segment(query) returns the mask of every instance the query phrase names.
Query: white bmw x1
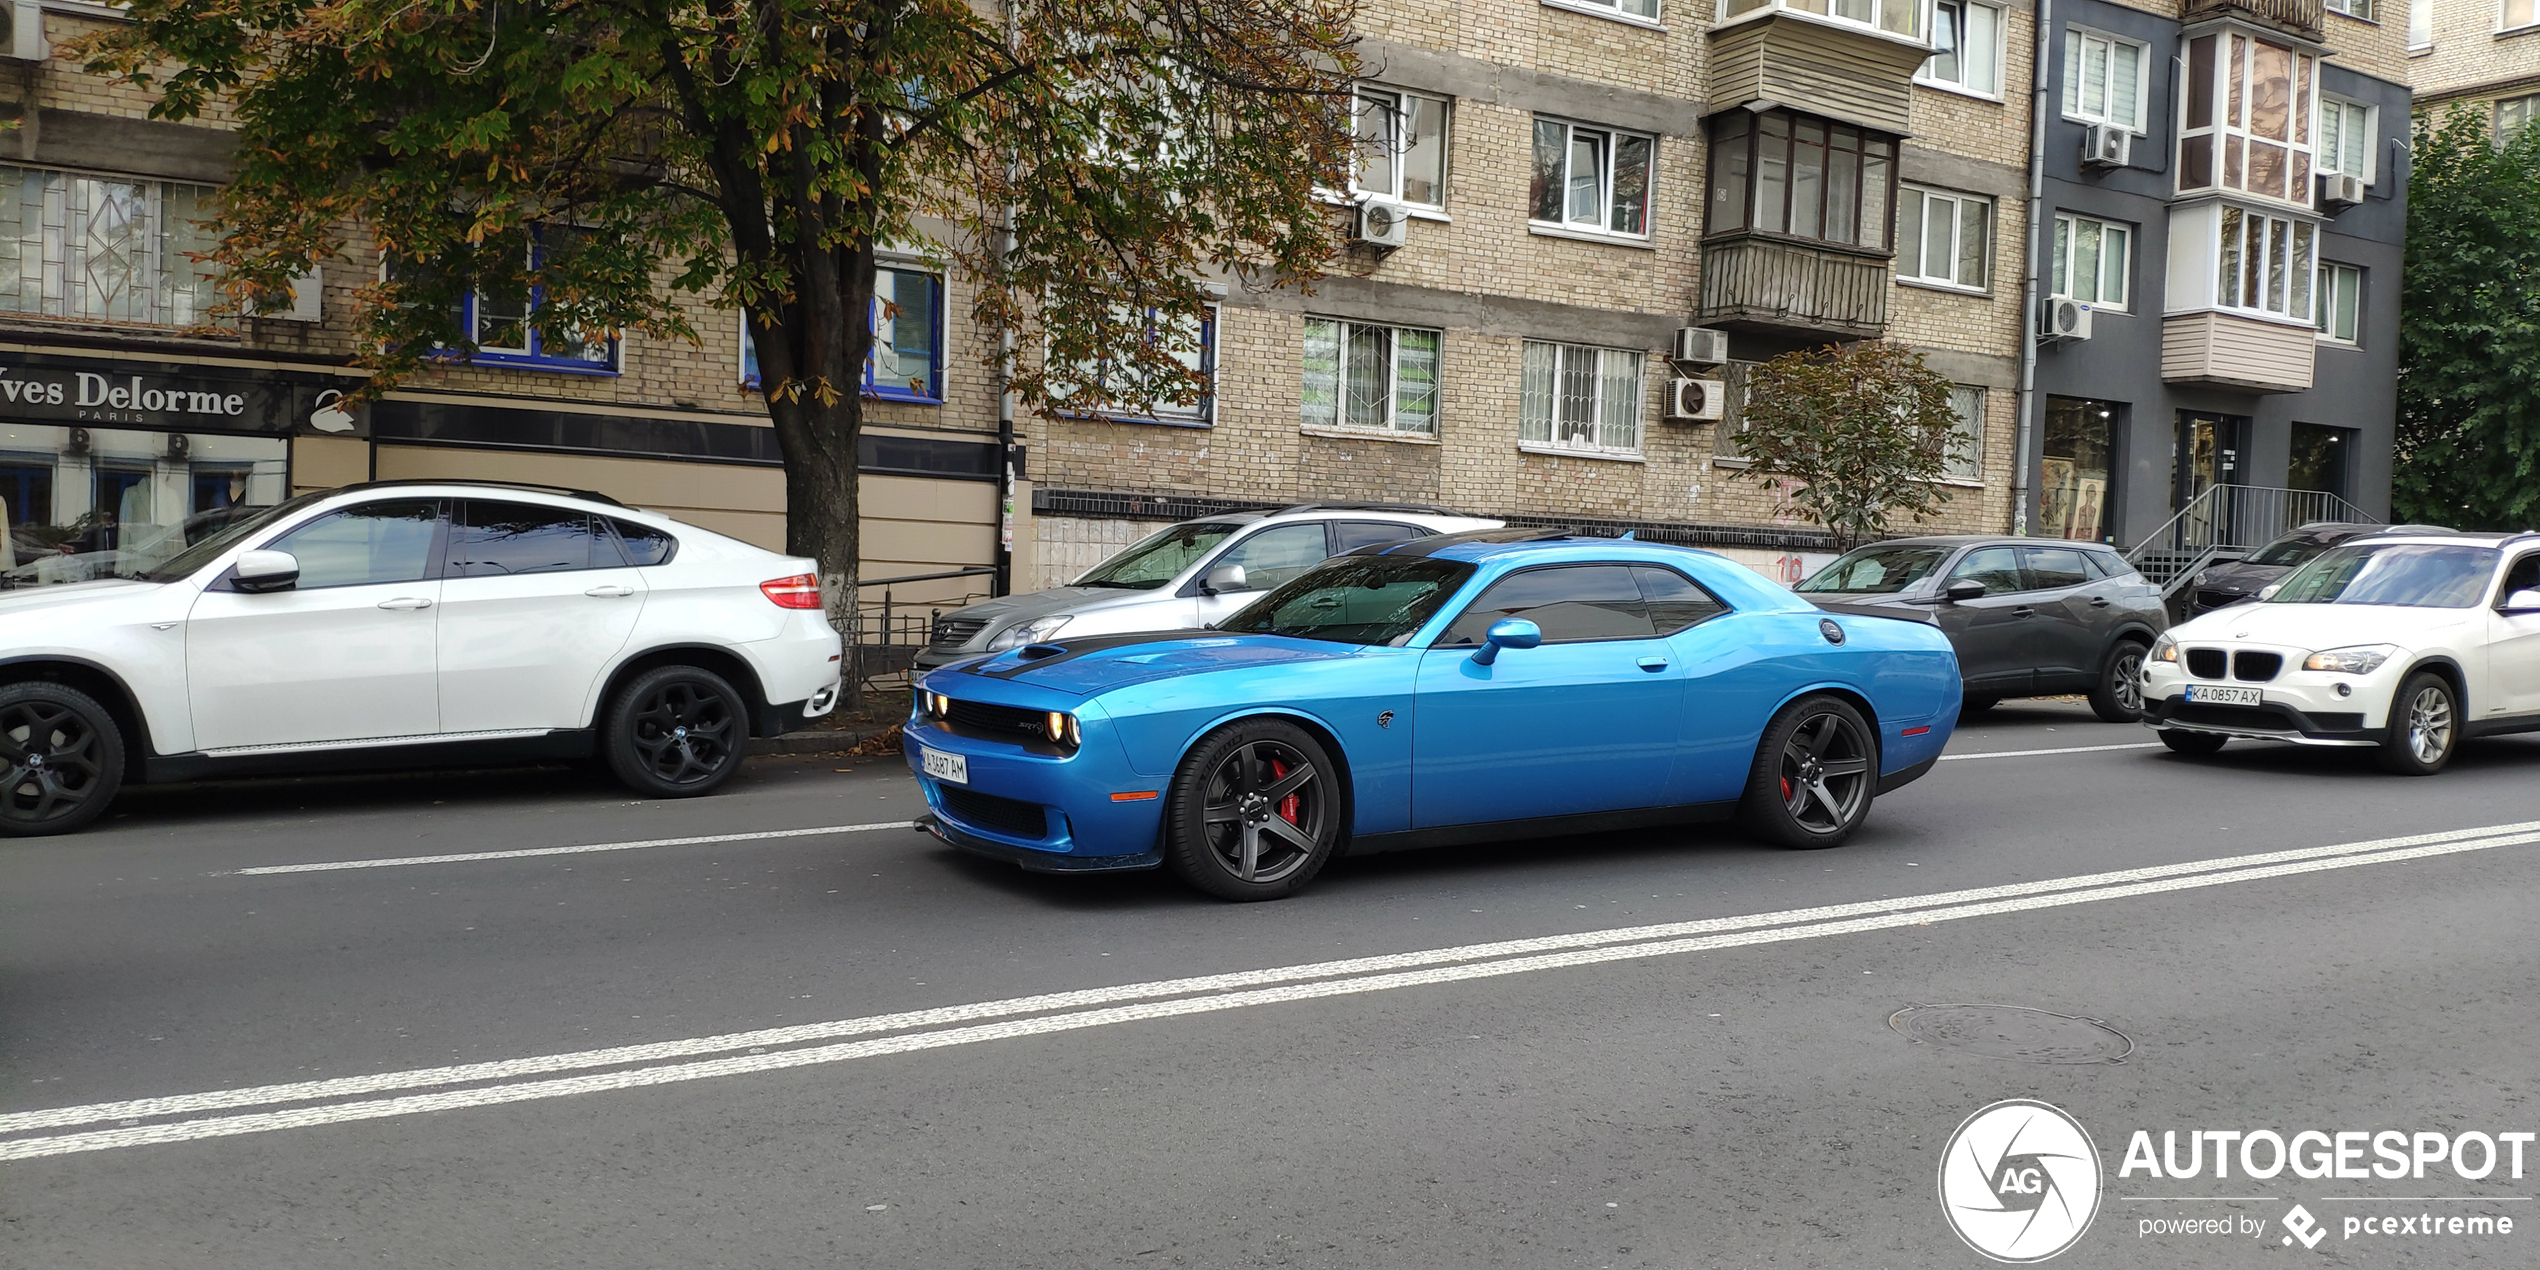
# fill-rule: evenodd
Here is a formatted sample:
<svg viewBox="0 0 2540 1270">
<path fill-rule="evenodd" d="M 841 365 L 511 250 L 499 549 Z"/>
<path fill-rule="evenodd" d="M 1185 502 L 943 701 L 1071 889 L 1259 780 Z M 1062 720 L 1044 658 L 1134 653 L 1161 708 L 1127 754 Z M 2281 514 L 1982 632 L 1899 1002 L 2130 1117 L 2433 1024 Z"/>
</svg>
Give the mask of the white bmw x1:
<svg viewBox="0 0 2540 1270">
<path fill-rule="evenodd" d="M 100 816 L 123 784 L 287 771 L 368 769 L 600 755 L 625 784 L 652 798 L 707 794 L 734 774 L 752 734 L 776 734 L 831 710 L 840 691 L 841 641 L 823 614 L 814 565 L 590 494 L 483 482 L 383 482 L 305 495 L 245 517 L 156 564 L 132 561 L 122 577 L 41 586 L 24 566 L 6 576 L 0 613 L 0 835 L 67 833 Z"/>
<path fill-rule="evenodd" d="M 2394 773 L 2424 775 L 2441 770 L 2466 738 L 2540 729 L 2540 535 L 2383 533 L 2330 548 L 2250 602 L 2215 610 L 2164 633 L 2144 663 L 2145 723 L 2175 752 L 2210 755 L 2233 738 L 2377 749 L 2380 765 Z"/>
</svg>

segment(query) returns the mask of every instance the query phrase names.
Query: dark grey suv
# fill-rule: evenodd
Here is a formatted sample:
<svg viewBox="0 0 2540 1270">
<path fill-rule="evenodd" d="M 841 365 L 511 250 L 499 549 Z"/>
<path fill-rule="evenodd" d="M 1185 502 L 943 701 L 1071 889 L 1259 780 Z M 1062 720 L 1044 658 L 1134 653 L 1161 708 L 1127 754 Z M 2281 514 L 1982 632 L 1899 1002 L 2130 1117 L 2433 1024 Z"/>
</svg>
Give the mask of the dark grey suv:
<svg viewBox="0 0 2540 1270">
<path fill-rule="evenodd" d="M 1959 655 L 1967 712 L 1986 710 L 2003 698 L 2086 693 L 2100 719 L 2118 723 L 2141 718 L 2141 659 L 2168 621 L 2159 591 L 2112 549 L 2095 543 L 2008 537 L 1949 536 L 1889 540 L 1847 552 L 1794 588 L 1824 609 L 1870 613 L 1905 608 L 1927 613 L 1943 628 Z"/>
</svg>

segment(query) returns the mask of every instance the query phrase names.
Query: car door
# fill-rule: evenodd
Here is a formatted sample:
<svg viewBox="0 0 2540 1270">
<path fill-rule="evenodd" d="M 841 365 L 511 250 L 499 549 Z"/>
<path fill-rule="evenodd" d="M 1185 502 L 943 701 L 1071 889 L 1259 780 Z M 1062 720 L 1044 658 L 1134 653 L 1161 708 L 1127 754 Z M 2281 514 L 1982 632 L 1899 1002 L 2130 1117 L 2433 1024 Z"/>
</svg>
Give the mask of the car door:
<svg viewBox="0 0 2540 1270">
<path fill-rule="evenodd" d="M 1986 594 L 1971 600 L 1939 603 L 1934 614 L 1957 651 L 1966 690 L 2008 695 L 2029 691 L 2034 682 L 2032 666 L 2022 655 L 2021 643 L 2026 623 L 2034 620 L 2034 610 L 2027 597 L 2016 548 L 2006 545 L 1973 548 L 1950 568 L 1942 586 L 1969 579 L 1986 585 Z"/>
<path fill-rule="evenodd" d="M 1677 757 L 1671 770 L 1669 804 L 1718 803 L 1736 798 L 1746 782 L 1763 725 L 1778 702 L 1780 686 L 1776 677 L 1759 674 L 1737 628 L 1739 620 L 1729 606 L 1686 575 L 1662 565 L 1633 565 L 1632 571 L 1647 601 L 1655 631 L 1668 644 L 1673 662 L 1685 680 L 1677 721 Z"/>
<path fill-rule="evenodd" d="M 440 707 L 444 730 L 452 733 L 584 727 L 583 711 L 598 678 L 630 637 L 647 595 L 641 571 L 629 565 L 606 520 L 574 508 L 501 500 L 469 499 L 460 503 L 452 519 L 440 625 Z"/>
<path fill-rule="evenodd" d="M 1203 588 L 1207 574 L 1232 563 L 1245 568 L 1246 582 L 1244 590 L 1210 594 L 1201 589 L 1197 597 L 1198 620 L 1202 625 L 1215 623 L 1270 589 L 1298 575 L 1332 555 L 1324 521 L 1277 524 L 1243 537 L 1229 546 L 1203 569 L 1200 580 Z"/>
<path fill-rule="evenodd" d="M 1678 751 L 1684 680 L 1675 650 L 1655 633 L 1643 594 L 1626 564 L 1579 564 L 1526 569 L 1496 580 L 1461 613 L 1421 659 L 1417 685 L 1412 812 L 1415 829 L 1667 805 Z M 1490 666 L 1471 659 L 1489 625 L 1510 616 L 1533 621 L 1544 633 L 1539 648 L 1503 650 Z"/>
<path fill-rule="evenodd" d="M 257 594 L 235 590 L 224 574 L 196 599 L 187 616 L 184 655 L 196 747 L 205 750 L 424 737 L 440 732 L 437 681 L 442 506 L 440 500 L 405 498 L 366 503 L 326 513 L 263 545 L 295 556 L 300 574 L 291 589 Z"/>
<path fill-rule="evenodd" d="M 2023 656 L 2037 673 L 2036 691 L 2086 690 L 2093 684 L 2106 635 L 2112 628 L 2110 593 L 2114 584 L 2095 578 L 2080 549 L 2061 545 L 2038 545 L 2019 548 L 2028 589 L 2025 595 L 2035 615 L 2023 624 L 2019 636 Z"/>
<path fill-rule="evenodd" d="M 2488 692 L 2484 693 L 2485 704 L 2472 703 L 2479 717 L 2540 715 L 2540 612 L 2506 613 L 2498 610 L 2518 591 L 2540 589 L 2540 551 L 2530 551 L 2515 559 L 2506 569 L 2489 614 L 2489 642 L 2487 661 Z"/>
</svg>

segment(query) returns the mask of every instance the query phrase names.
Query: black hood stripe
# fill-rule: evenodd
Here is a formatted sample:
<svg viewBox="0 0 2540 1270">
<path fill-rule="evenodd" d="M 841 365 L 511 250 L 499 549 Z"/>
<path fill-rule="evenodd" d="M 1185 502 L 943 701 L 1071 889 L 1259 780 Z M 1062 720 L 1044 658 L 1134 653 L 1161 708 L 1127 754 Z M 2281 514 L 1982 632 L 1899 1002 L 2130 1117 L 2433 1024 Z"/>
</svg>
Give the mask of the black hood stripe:
<svg viewBox="0 0 2540 1270">
<path fill-rule="evenodd" d="M 1014 666 L 993 670 L 971 669 L 967 673 L 1010 681 L 1030 671 L 1064 663 L 1090 654 L 1132 645 L 1199 638 L 1231 638 L 1230 632 L 1202 629 L 1187 629 L 1098 635 L 1054 641 L 1024 647 L 1053 646 L 1065 650 L 1057 655 L 1021 662 Z"/>
</svg>

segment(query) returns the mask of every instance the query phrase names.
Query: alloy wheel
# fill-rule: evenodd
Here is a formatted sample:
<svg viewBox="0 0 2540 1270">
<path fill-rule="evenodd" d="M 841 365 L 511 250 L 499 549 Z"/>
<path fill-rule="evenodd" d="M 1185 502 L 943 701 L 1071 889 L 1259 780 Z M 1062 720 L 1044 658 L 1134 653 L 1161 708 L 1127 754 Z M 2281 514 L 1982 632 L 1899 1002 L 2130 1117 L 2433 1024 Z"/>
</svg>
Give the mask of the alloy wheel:
<svg viewBox="0 0 2540 1270">
<path fill-rule="evenodd" d="M 2454 723 L 2450 695 L 2439 687 L 2428 685 L 2420 690 L 2411 701 L 2407 713 L 2407 742 L 2416 761 L 2430 766 L 2440 761 L 2450 748 Z"/>
<path fill-rule="evenodd" d="M 70 816 L 101 788 L 105 774 L 99 755 L 101 737 L 75 711 L 64 705 L 42 701 L 20 701 L 0 709 L 0 797 L 0 814 L 22 824 L 36 825 Z"/>
<path fill-rule="evenodd" d="M 2138 651 L 2123 651 L 2117 656 L 2111 671 L 2113 678 L 2113 693 L 2119 705 L 2127 711 L 2138 714 L 2144 709 L 2141 677 L 2143 666 L 2143 654 Z"/>
<path fill-rule="evenodd" d="M 1207 845 L 1234 878 L 1247 883 L 1268 884 L 1284 880 L 1313 861 L 1333 811 L 1324 775 L 1298 750 L 1277 740 L 1257 740 L 1235 747 L 1208 777 L 1203 802 L 1203 826 Z"/>
<path fill-rule="evenodd" d="M 1811 832 L 1822 834 L 1841 831 L 1860 813 L 1871 791 L 1870 743 L 1858 725 L 1843 715 L 1827 711 L 1802 720 L 1792 732 L 1779 760 L 1780 791 L 1792 819 Z"/>
<path fill-rule="evenodd" d="M 660 685 L 639 703 L 633 714 L 633 744 L 646 771 L 674 786 L 706 780 L 722 769 L 734 751 L 733 735 L 737 722 L 729 700 L 697 683 L 674 681 Z"/>
</svg>

